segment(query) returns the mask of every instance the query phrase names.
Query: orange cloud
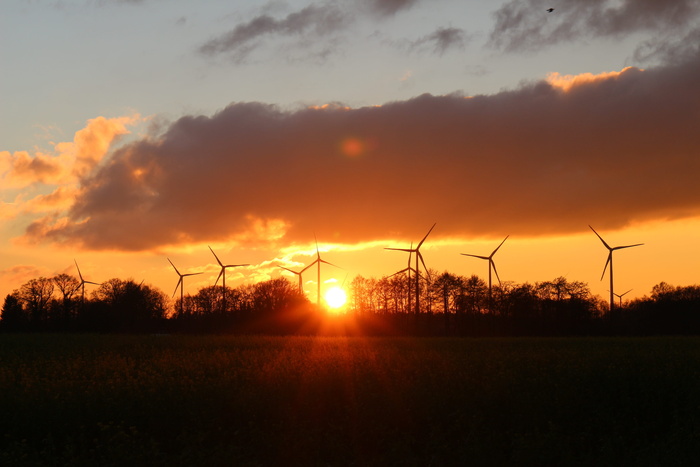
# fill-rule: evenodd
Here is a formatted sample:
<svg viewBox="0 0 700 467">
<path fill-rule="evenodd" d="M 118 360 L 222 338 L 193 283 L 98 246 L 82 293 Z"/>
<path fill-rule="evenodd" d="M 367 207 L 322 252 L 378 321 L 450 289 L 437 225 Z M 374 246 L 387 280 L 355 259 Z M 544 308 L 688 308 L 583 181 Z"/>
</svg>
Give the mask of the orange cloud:
<svg viewBox="0 0 700 467">
<path fill-rule="evenodd" d="M 73 183 L 91 171 L 102 159 L 107 153 L 114 140 L 120 135 L 129 133 L 126 126 L 135 124 L 141 118 L 137 115 L 129 117 L 111 118 L 99 117 L 89 120 L 86 127 L 76 132 L 73 142 L 62 142 L 54 144 L 54 154 L 46 154 L 39 152 L 31 156 L 27 151 L 19 151 L 12 154 L 7 151 L 0 151 L 0 179 L 3 189 L 21 188 L 34 184 L 57 185 Z"/>
<path fill-rule="evenodd" d="M 627 67 L 620 71 L 605 72 L 598 74 L 586 73 L 575 75 L 562 75 L 557 72 L 549 73 L 546 79 L 547 83 L 566 92 L 577 86 L 584 86 L 593 83 L 600 83 L 616 79 L 626 73 L 633 73 L 643 71 L 633 67 Z"/>
<path fill-rule="evenodd" d="M 52 156 L 40 153 L 32 156 L 26 151 L 19 151 L 12 154 L 6 150 L 0 153 L 0 179 L 2 182 L 3 189 L 20 188 L 36 183 L 53 184 L 65 179 L 66 173 L 65 167 L 69 164 L 68 158 L 61 156 Z"/>
<path fill-rule="evenodd" d="M 43 195 L 39 195 L 23 203 L 22 208 L 23 212 L 28 213 L 33 213 L 50 212 L 58 210 L 65 210 L 71 207 L 75 199 L 79 193 L 79 189 L 72 186 L 61 186 L 49 194 Z"/>
</svg>

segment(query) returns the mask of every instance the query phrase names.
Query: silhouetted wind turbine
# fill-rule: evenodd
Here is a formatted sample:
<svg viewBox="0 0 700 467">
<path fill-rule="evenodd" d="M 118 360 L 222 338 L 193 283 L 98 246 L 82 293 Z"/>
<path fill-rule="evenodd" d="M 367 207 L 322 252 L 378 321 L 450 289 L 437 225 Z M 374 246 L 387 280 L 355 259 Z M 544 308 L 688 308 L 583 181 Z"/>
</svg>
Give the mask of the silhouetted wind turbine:
<svg viewBox="0 0 700 467">
<path fill-rule="evenodd" d="M 614 300 L 613 273 L 613 251 L 621 249 L 629 248 L 643 245 L 643 243 L 630 245 L 620 246 L 614 247 L 610 247 L 596 231 L 593 227 L 589 225 L 591 229 L 601 241 L 608 250 L 609 254 L 604 267 L 603 272 L 601 276 L 601 281 L 603 278 L 609 263 L 610 267 L 610 289 L 609 287 L 610 295 L 610 310 L 614 309 Z"/>
<path fill-rule="evenodd" d="M 300 275 L 315 264 L 317 265 L 317 282 L 318 280 L 317 289 L 317 305 L 320 306 L 321 294 L 321 262 L 335 267 L 340 267 L 326 261 L 321 258 L 316 237 L 315 236 L 317 254 L 317 258 L 311 263 L 307 266 L 299 273 Z M 301 275 L 300 278 L 301 281 Z"/>
<path fill-rule="evenodd" d="M 415 296 L 416 300 L 415 305 L 415 313 L 419 315 L 420 309 L 420 284 L 419 263 L 419 259 L 425 269 L 427 278 L 429 279 L 429 273 L 422 256 L 420 248 L 434 228 L 436 224 L 435 222 L 428 232 L 418 244 L 415 250 L 411 245 L 411 249 L 391 248 L 384 248 L 389 250 L 409 252 L 409 263 L 410 261 L 410 255 L 415 252 L 416 256 L 415 264 L 416 288 Z M 409 289 L 410 287 L 410 278 L 409 280 Z"/>
<path fill-rule="evenodd" d="M 473 257 L 489 261 L 488 289 L 489 311 L 491 311 L 492 305 L 492 275 L 491 271 L 493 270 L 500 284 L 501 282 L 493 258 L 496 253 L 507 239 L 510 236 L 508 235 L 496 248 L 489 256 L 483 256 L 470 254 L 466 254 L 462 253 L 462 255 Z"/>
<path fill-rule="evenodd" d="M 210 250 L 215 257 L 221 269 L 220 273 L 217 278 L 215 282 L 215 287 L 218 282 L 219 278 L 223 277 L 222 288 L 223 286 L 222 297 L 222 308 L 225 313 L 226 310 L 226 287 L 225 280 L 226 276 L 225 272 L 227 268 L 232 268 L 245 266 L 249 266 L 249 264 L 236 264 L 224 265 L 220 260 L 211 247 L 209 246 Z"/>
<path fill-rule="evenodd" d="M 84 304 L 84 298 L 85 284 L 101 285 L 101 284 L 85 280 L 82 275 L 77 262 L 74 258 L 74 262 L 78 271 L 79 276 L 80 280 L 80 284 L 75 288 L 81 288 L 81 300 Z"/>
<path fill-rule="evenodd" d="M 414 272 L 414 274 L 417 274 L 415 269 L 411 265 L 411 260 L 413 248 L 413 244 L 411 241 L 411 246 L 409 252 L 407 267 L 389 276 L 390 277 L 401 274 L 405 272 L 407 275 L 407 284 L 408 282 L 407 291 L 407 309 L 410 313 L 412 303 L 411 296 L 412 291 L 411 290 L 411 272 Z"/>
<path fill-rule="evenodd" d="M 184 274 L 180 273 L 178 269 L 174 265 L 171 260 L 168 259 L 169 262 L 179 276 L 179 279 L 174 291 L 173 298 L 176 292 L 177 292 L 177 288 L 180 287 L 181 295 L 180 312 L 183 313 L 184 291 L 184 277 L 202 274 L 201 272 L 195 273 L 190 273 Z"/>
<path fill-rule="evenodd" d="M 622 300 L 623 296 L 632 291 L 634 289 L 631 289 L 621 294 L 615 294 L 617 293 L 613 294 L 619 298 L 619 306 L 621 309 L 622 305 Z"/>
<path fill-rule="evenodd" d="M 285 267 L 279 266 L 280 268 L 290 272 L 298 276 L 298 284 L 299 292 L 303 294 L 302 272 L 298 272 Z"/>
</svg>

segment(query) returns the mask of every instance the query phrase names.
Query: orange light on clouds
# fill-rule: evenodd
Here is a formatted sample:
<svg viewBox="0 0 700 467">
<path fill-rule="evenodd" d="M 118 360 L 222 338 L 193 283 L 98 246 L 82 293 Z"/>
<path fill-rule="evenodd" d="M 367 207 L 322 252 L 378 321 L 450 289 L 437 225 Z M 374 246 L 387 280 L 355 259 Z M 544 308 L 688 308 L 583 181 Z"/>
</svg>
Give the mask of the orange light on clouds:
<svg viewBox="0 0 700 467">
<path fill-rule="evenodd" d="M 549 84 L 566 92 L 577 86 L 587 84 L 604 81 L 612 78 L 613 79 L 629 72 L 639 72 L 644 70 L 634 67 L 626 67 L 620 71 L 603 72 L 598 74 L 585 73 L 574 75 L 569 74 L 563 75 L 557 72 L 552 72 L 547 75 L 546 80 Z"/>
</svg>

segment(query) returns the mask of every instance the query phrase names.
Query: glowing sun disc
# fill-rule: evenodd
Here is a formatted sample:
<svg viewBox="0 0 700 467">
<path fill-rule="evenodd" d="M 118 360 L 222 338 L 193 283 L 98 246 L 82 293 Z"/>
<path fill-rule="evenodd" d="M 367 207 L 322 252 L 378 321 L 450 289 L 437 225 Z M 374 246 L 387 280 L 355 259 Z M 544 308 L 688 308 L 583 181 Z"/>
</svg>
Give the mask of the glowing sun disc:
<svg viewBox="0 0 700 467">
<path fill-rule="evenodd" d="M 336 286 L 329 289 L 325 294 L 325 300 L 330 308 L 337 308 L 341 307 L 345 304 L 347 300 L 347 296 L 345 291 L 341 288 Z"/>
</svg>

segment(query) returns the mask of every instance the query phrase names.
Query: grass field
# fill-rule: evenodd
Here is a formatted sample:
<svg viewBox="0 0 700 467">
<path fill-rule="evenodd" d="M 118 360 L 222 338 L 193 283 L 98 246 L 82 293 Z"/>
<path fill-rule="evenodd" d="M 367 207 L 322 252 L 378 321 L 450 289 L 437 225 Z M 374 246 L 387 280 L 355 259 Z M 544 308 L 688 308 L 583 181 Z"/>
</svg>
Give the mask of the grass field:
<svg viewBox="0 0 700 467">
<path fill-rule="evenodd" d="M 74 465 L 78 466 L 139 465 L 553 465 L 694 465 L 700 457 L 700 338 L 598 339 L 461 339 L 143 336 L 47 335 L 0 335 L 0 466 Z"/>
</svg>

